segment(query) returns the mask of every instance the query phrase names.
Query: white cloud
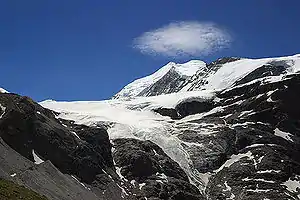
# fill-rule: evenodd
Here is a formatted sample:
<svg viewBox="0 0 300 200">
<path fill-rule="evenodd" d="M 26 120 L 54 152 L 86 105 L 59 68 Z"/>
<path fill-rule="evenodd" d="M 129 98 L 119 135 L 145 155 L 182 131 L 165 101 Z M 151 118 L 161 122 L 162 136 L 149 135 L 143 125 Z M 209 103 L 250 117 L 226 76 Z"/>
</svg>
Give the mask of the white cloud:
<svg viewBox="0 0 300 200">
<path fill-rule="evenodd" d="M 212 23 L 203 23 L 195 21 L 183 21 L 179 22 L 174 22 L 155 30 L 143 33 L 142 35 L 134 39 L 133 43 L 133 47 L 139 50 L 143 53 L 147 54 L 169 56 L 167 57 L 198 56 L 203 56 L 208 55 L 225 48 L 229 47 L 231 40 L 229 33 L 216 25 Z"/>
</svg>

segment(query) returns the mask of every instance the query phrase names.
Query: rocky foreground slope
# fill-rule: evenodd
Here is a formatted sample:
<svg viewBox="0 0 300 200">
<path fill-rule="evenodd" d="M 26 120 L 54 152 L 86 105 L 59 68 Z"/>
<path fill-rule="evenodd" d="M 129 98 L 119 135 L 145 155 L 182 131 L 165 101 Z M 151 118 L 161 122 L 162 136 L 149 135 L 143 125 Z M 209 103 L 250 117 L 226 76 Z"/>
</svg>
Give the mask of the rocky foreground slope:
<svg viewBox="0 0 300 200">
<path fill-rule="evenodd" d="M 158 95 L 160 91 L 166 91 L 171 85 L 155 84 L 155 93 L 144 95 L 134 95 L 98 102 L 67 102 L 45 101 L 38 104 L 28 98 L 9 93 L 0 93 L 0 145 L 1 151 L 0 178 L 13 181 L 51 199 L 139 199 L 157 200 L 161 199 L 178 200 L 197 200 L 208 199 L 212 200 L 239 199 L 247 200 L 288 199 L 300 199 L 300 82 L 300 55 L 286 57 L 262 59 L 243 59 L 231 58 L 221 59 L 205 66 L 206 72 L 200 69 L 184 81 L 176 93 Z"/>
</svg>

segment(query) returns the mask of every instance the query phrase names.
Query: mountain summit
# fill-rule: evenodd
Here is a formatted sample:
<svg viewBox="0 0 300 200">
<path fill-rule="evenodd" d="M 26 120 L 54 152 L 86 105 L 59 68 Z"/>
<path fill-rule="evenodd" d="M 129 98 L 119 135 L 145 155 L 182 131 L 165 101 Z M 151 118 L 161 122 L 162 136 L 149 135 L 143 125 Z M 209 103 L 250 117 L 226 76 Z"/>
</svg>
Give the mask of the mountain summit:
<svg viewBox="0 0 300 200">
<path fill-rule="evenodd" d="M 161 94 L 165 94 L 179 91 L 182 87 L 186 80 L 193 76 L 199 71 L 206 71 L 206 64 L 202 61 L 196 60 L 192 60 L 188 62 L 183 64 L 177 64 L 173 62 L 169 63 L 150 75 L 136 80 L 126 86 L 119 92 L 113 97 L 117 99 L 119 98 L 141 96 L 152 96 Z"/>
</svg>

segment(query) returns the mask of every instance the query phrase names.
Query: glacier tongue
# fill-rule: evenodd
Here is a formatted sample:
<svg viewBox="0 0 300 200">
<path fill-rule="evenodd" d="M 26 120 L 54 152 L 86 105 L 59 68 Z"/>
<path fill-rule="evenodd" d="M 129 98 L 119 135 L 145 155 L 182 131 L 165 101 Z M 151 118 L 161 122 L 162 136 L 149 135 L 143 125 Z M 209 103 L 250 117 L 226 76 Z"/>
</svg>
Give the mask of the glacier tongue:
<svg viewBox="0 0 300 200">
<path fill-rule="evenodd" d="M 174 130 L 174 121 L 167 117 L 154 113 L 152 110 L 159 107 L 165 107 L 174 108 L 178 103 L 191 98 L 200 98 L 204 100 L 210 100 L 214 99 L 214 92 L 208 91 L 191 91 L 179 94 L 179 93 L 148 97 L 137 97 L 130 100 L 122 100 L 116 99 L 103 101 L 85 102 L 64 102 L 46 101 L 39 103 L 44 107 L 60 112 L 59 118 L 73 120 L 79 124 L 84 124 L 89 126 L 96 125 L 99 123 L 107 123 L 109 127 L 108 131 L 110 139 L 127 138 L 132 138 L 142 140 L 150 140 L 162 148 L 167 155 L 179 164 L 189 177 L 190 181 L 196 185 L 200 186 L 204 184 L 199 173 L 195 170 L 187 152 L 182 145 L 184 143 L 173 134 Z"/>
</svg>

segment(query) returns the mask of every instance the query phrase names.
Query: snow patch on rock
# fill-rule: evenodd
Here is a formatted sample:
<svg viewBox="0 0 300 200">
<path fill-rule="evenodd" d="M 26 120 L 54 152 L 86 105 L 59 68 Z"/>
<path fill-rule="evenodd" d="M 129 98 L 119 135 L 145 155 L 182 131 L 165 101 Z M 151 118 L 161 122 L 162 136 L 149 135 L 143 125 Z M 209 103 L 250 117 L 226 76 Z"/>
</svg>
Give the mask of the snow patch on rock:
<svg viewBox="0 0 300 200">
<path fill-rule="evenodd" d="M 35 162 L 36 165 L 37 163 L 37 165 L 42 163 L 45 161 L 43 160 L 36 154 L 34 150 L 32 150 L 32 154 Z"/>
<path fill-rule="evenodd" d="M 289 141 L 294 142 L 292 138 L 291 138 L 293 135 L 289 133 L 279 130 L 281 129 L 276 128 L 274 131 L 275 136 L 277 136 Z"/>
</svg>

